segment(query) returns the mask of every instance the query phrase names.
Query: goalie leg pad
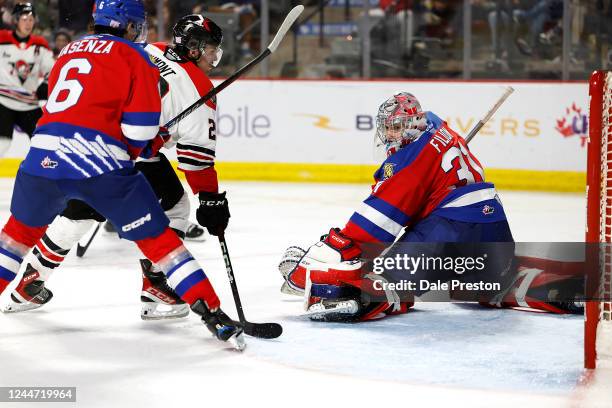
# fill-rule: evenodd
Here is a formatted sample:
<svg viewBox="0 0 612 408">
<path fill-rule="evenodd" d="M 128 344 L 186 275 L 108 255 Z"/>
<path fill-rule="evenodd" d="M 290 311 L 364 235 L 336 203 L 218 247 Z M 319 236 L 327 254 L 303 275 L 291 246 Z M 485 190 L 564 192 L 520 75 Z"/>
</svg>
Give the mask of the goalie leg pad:
<svg viewBox="0 0 612 408">
<path fill-rule="evenodd" d="M 358 261 L 346 261 L 332 266 L 319 264 L 316 269 L 309 270 L 305 268 L 306 273 L 306 315 L 313 320 L 324 321 L 349 322 L 364 321 L 378 319 L 387 315 L 405 313 L 414 304 L 411 302 L 402 302 L 397 292 L 385 289 L 381 290 L 374 289 L 374 281 L 381 282 L 381 287 L 385 287 L 386 279 L 380 275 L 370 274 L 363 275 L 362 263 Z"/>
</svg>

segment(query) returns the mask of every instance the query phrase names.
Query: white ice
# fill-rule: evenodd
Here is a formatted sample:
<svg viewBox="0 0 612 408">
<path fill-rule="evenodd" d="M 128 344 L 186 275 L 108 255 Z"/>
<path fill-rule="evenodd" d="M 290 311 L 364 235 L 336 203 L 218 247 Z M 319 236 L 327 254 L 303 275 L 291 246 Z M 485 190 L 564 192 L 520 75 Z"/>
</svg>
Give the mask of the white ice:
<svg viewBox="0 0 612 408">
<path fill-rule="evenodd" d="M 582 373 L 583 341 L 583 319 L 579 316 L 554 316 L 442 303 L 418 303 L 411 313 L 375 322 L 351 325 L 315 323 L 299 316 L 302 311 L 301 299 L 279 294 L 281 279 L 276 267 L 281 254 L 288 245 L 309 246 L 332 226 L 342 226 L 368 191 L 368 185 L 253 183 L 226 183 L 232 216 L 226 237 L 247 317 L 256 322 L 273 321 L 283 324 L 284 334 L 276 340 L 247 339 L 248 349 L 240 354 L 213 340 L 195 316 L 171 322 L 142 322 L 139 316 L 140 275 L 135 245 L 101 232 L 83 259 L 70 255 L 48 283 L 56 297 L 42 309 L 20 314 L 0 315 L 0 386 L 77 386 L 77 407 L 229 406 L 244 405 L 345 407 L 373 405 L 424 406 L 568 406 L 576 403 L 577 385 Z M 516 241 L 582 241 L 584 228 L 584 195 L 502 192 L 502 197 Z M 205 243 L 188 243 L 189 248 L 204 267 L 220 295 L 226 312 L 236 315 L 217 240 L 210 236 Z M 3 225 L 9 214 L 12 180 L 0 179 L 0 220 Z M 7 301 L 7 290 L 0 301 Z"/>
</svg>

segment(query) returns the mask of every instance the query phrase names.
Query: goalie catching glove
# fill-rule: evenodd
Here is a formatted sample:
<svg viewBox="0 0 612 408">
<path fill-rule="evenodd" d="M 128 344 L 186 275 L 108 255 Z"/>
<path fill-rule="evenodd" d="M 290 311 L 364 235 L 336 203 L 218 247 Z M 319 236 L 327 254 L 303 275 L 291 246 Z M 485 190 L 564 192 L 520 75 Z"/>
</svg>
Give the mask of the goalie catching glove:
<svg viewBox="0 0 612 408">
<path fill-rule="evenodd" d="M 343 235 L 338 228 L 331 228 L 328 234 L 322 236 L 319 243 L 312 246 L 309 252 L 316 246 L 323 246 L 330 249 L 323 254 L 322 251 L 318 251 L 318 256 L 323 257 L 320 262 L 331 264 L 338 264 L 344 261 L 350 261 L 358 259 L 362 252 L 351 239 Z M 298 265 L 303 260 L 304 255 L 308 252 L 297 246 L 290 246 L 286 251 L 279 265 L 279 269 L 286 282 L 281 289 L 283 293 L 300 295 L 304 293 L 305 283 L 305 271 L 308 269 L 303 266 L 298 269 Z M 307 258 L 304 263 L 309 263 Z"/>
<path fill-rule="evenodd" d="M 354 322 L 371 320 L 393 314 L 406 313 L 413 303 L 402 301 L 396 291 L 385 289 L 386 280 L 383 276 L 364 272 L 359 257 L 361 252 L 351 239 L 343 235 L 335 228 L 307 251 L 293 245 L 287 249 L 279 265 L 279 269 L 285 281 L 282 288 L 283 293 L 304 295 L 306 314 L 311 320 L 346 322 Z M 378 280 L 380 285 L 373 285 Z"/>
</svg>

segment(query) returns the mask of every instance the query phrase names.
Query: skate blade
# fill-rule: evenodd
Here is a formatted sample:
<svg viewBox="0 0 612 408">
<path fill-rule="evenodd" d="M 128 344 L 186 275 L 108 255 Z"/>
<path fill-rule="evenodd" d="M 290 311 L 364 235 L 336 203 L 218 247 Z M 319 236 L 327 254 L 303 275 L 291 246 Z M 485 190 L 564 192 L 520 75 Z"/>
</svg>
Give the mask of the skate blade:
<svg viewBox="0 0 612 408">
<path fill-rule="evenodd" d="M 182 318 L 188 316 L 189 312 L 189 307 L 187 304 L 181 305 L 171 305 L 171 310 L 158 310 L 157 306 L 161 304 L 153 303 L 143 303 L 141 311 L 141 319 L 146 321 L 159 320 L 165 320 Z M 168 305 L 162 305 L 165 306 L 170 306 Z"/>
<path fill-rule="evenodd" d="M 325 304 L 321 303 L 317 303 L 310 306 L 304 315 L 313 320 L 320 321 L 324 321 L 329 318 L 334 316 L 336 317 L 344 315 L 351 316 L 359 312 L 359 306 L 355 300 L 349 300 L 347 301 L 342 301 L 335 303 L 329 303 Z"/>
<path fill-rule="evenodd" d="M 206 238 L 205 234 L 202 234 L 202 235 L 195 237 L 185 237 L 186 242 L 187 241 L 194 242 L 202 242 L 206 241 Z"/>
<path fill-rule="evenodd" d="M 34 302 L 20 303 L 10 302 L 0 309 L 4 313 L 16 313 L 23 312 L 40 308 L 43 304 L 33 303 Z"/>
<path fill-rule="evenodd" d="M 227 340 L 234 348 L 236 350 L 241 352 L 245 350 L 246 346 L 246 341 L 245 341 L 243 333 L 239 333 L 234 335 Z"/>
</svg>

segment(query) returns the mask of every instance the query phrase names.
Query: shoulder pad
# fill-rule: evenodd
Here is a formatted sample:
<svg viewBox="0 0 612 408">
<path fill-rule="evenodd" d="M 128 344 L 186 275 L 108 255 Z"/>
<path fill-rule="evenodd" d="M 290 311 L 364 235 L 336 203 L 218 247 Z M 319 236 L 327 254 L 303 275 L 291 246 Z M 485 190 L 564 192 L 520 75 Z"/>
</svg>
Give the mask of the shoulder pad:
<svg viewBox="0 0 612 408">
<path fill-rule="evenodd" d="M 32 35 L 30 39 L 30 45 L 36 45 L 44 47 L 48 49 L 50 49 L 49 43 L 48 42 L 44 37 L 36 35 Z"/>
<path fill-rule="evenodd" d="M 12 33 L 10 30 L 0 30 L 0 44 L 12 43 L 13 42 L 13 38 Z"/>
</svg>

